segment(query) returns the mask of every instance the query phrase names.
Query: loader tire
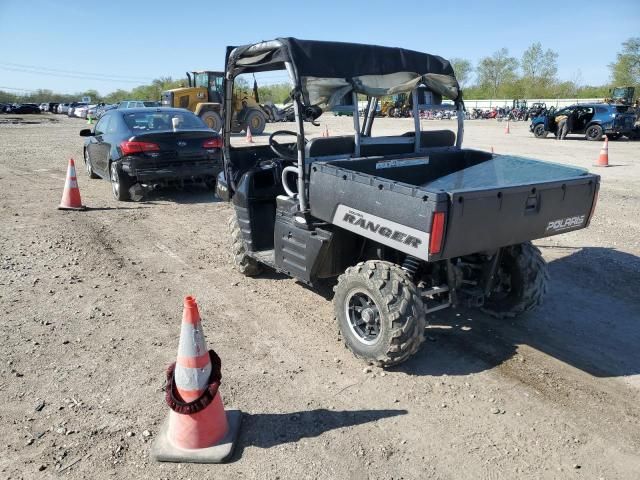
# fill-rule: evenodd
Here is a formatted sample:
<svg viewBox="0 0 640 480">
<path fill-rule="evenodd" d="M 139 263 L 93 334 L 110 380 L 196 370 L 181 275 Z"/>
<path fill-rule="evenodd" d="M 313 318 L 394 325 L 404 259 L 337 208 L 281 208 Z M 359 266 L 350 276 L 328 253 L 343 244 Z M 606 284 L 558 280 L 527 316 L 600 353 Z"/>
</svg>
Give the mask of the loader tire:
<svg viewBox="0 0 640 480">
<path fill-rule="evenodd" d="M 259 135 L 264 132 L 267 120 L 265 115 L 260 111 L 256 109 L 252 109 L 247 115 L 245 119 L 245 130 L 250 127 L 252 135 Z"/>
<path fill-rule="evenodd" d="M 549 278 L 547 265 L 539 250 L 529 242 L 504 248 L 501 254 L 500 266 L 497 273 L 493 290 L 486 300 L 481 310 L 497 318 L 512 318 L 531 310 L 540 305 L 547 290 L 547 285 Z"/>
<path fill-rule="evenodd" d="M 238 222 L 236 216 L 232 215 L 229 220 L 228 225 L 231 236 L 231 250 L 234 267 L 240 273 L 246 276 L 254 276 L 259 275 L 262 271 L 262 265 L 254 259 L 246 255 L 246 250 Z"/>
<path fill-rule="evenodd" d="M 402 363 L 418 351 L 425 338 L 426 319 L 424 306 L 416 286 L 407 273 L 397 265 L 386 261 L 370 260 L 349 268 L 338 278 L 338 283 L 334 288 L 335 295 L 333 300 L 338 325 L 346 346 L 355 356 L 364 360 L 370 364 L 386 367 Z"/>
<path fill-rule="evenodd" d="M 212 130 L 216 132 L 220 131 L 222 127 L 222 119 L 219 113 L 210 110 L 203 112 L 200 116 L 201 120 Z"/>
</svg>

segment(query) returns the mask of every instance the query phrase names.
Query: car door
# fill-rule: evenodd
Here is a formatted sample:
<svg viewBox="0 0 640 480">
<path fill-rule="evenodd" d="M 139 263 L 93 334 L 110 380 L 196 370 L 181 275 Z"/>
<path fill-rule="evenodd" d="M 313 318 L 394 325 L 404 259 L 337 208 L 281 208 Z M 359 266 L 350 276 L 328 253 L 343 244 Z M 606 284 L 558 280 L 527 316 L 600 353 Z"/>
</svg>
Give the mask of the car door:
<svg viewBox="0 0 640 480">
<path fill-rule="evenodd" d="M 92 165 L 95 171 L 101 175 L 108 177 L 108 158 L 110 145 L 105 142 L 105 136 L 111 119 L 111 115 L 104 115 L 98 122 L 94 130 L 94 134 L 88 147 L 88 150 Z"/>
</svg>

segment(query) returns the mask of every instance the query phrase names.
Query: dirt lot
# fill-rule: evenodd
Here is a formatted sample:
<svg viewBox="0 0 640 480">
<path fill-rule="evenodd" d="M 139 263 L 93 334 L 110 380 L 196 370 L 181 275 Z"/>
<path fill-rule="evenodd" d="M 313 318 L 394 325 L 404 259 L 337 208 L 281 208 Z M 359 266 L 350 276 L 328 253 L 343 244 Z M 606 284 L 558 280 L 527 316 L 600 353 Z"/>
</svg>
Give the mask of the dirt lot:
<svg viewBox="0 0 640 480">
<path fill-rule="evenodd" d="M 225 224 L 232 209 L 203 188 L 156 192 L 140 203 L 116 203 L 105 180 L 89 180 L 82 170 L 82 121 L 59 116 L 59 123 L 0 125 L 0 293 L 2 364 L 0 368 L 1 423 L 0 478 L 183 479 L 226 478 L 295 479 L 536 478 L 633 479 L 640 477 L 640 192 L 640 142 L 610 142 L 611 168 L 597 170 L 604 177 L 596 215 L 590 228 L 536 242 L 551 265 L 551 290 L 542 309 L 518 321 L 498 322 L 476 311 L 452 310 L 433 316 L 422 352 L 397 369 L 369 371 L 341 345 L 327 292 L 317 293 L 275 273 L 248 280 L 232 270 Z M 162 392 L 164 366 L 175 360 L 183 295 L 194 294 L 199 302 L 209 343 L 223 358 L 222 393 L 226 406 L 244 411 L 241 435 L 233 462 L 223 466 L 156 464 L 149 457 L 150 446 L 168 412 Z M 524 123 L 512 124 L 510 136 L 503 133 L 504 124 L 486 120 L 466 123 L 466 145 L 588 167 L 596 160 L 601 144 L 574 139 L 561 142 L 533 139 Z M 88 212 L 58 212 L 68 157 L 79 160 L 79 184 Z M 411 130 L 411 120 L 382 118 L 373 132 Z M 349 131 L 351 118 L 326 118 L 330 134 Z M 453 126 L 453 122 L 430 122 L 434 127 Z"/>
</svg>

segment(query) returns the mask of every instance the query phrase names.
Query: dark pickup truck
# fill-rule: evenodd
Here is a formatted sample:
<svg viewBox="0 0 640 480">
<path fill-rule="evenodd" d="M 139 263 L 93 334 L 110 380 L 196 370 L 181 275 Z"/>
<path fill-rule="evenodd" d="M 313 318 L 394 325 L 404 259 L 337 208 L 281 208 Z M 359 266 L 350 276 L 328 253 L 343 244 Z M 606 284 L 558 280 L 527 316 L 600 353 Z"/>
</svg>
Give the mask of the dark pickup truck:
<svg viewBox="0 0 640 480">
<path fill-rule="evenodd" d="M 229 118 L 223 129 L 224 169 L 218 179 L 217 195 L 233 203 L 235 213 L 230 222 L 234 263 L 244 275 L 258 275 L 266 265 L 310 285 L 335 277 L 334 313 L 346 345 L 361 359 L 383 366 L 398 364 L 411 356 L 422 345 L 428 314 L 454 305 L 477 307 L 498 318 L 516 316 L 539 306 L 547 287 L 547 265 L 532 240 L 587 227 L 594 211 L 600 178 L 583 169 L 526 158 L 462 148 L 464 114 L 461 94 L 451 65 L 443 58 L 412 51 L 374 46 L 283 38 L 228 50 L 226 98 L 231 98 L 235 74 L 286 67 L 292 78 L 297 131 L 277 131 L 271 135 L 268 146 L 231 147 Z M 372 130 L 379 97 L 403 90 L 412 95 L 414 131 L 394 136 L 373 136 Z M 342 95 L 352 95 L 354 135 L 305 139 L 304 122 L 314 122 L 324 110 L 331 110 Z M 419 110 L 448 108 L 441 103 L 442 95 L 451 99 L 457 112 L 458 130 L 421 131 Z M 357 108 L 358 95 L 365 95 L 369 102 L 362 118 Z M 295 142 L 281 142 L 286 135 L 295 138 Z M 336 62 L 335 58 L 350 58 L 351 62 Z M 232 112 L 228 101 L 225 112 Z"/>
</svg>

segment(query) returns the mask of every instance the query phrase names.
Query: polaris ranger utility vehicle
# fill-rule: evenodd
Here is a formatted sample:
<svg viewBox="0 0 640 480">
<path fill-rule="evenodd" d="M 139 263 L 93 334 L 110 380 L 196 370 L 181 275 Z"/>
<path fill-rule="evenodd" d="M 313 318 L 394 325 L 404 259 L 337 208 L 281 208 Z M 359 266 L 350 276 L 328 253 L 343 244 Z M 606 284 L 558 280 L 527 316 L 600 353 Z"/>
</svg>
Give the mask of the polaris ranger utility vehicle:
<svg viewBox="0 0 640 480">
<path fill-rule="evenodd" d="M 324 278 L 338 277 L 333 301 L 338 324 L 347 347 L 364 360 L 385 367 L 403 362 L 418 350 L 423 341 L 428 314 L 455 305 L 479 307 L 498 318 L 516 316 L 537 306 L 546 292 L 547 266 L 531 240 L 587 227 L 592 216 L 600 179 L 586 170 L 524 158 L 462 148 L 464 113 L 461 92 L 450 63 L 441 57 L 402 49 L 367 45 L 281 38 L 227 50 L 223 139 L 224 171 L 219 175 L 217 194 L 233 204 L 235 212 L 230 221 L 235 266 L 245 275 L 258 275 L 265 265 L 312 286 Z M 279 130 L 270 135 L 269 145 L 236 147 L 230 145 L 233 82 L 239 74 L 284 69 L 288 72 L 293 85 L 296 131 Z M 378 98 L 404 92 L 413 96 L 414 130 L 398 136 L 373 136 L 372 131 Z M 352 95 L 354 135 L 306 139 L 304 123 L 333 108 L 346 95 Z M 420 131 L 419 110 L 442 107 L 442 96 L 451 99 L 457 112 L 457 131 Z M 357 94 L 368 97 L 368 107 L 360 119 Z M 419 89 L 428 89 L 423 103 L 417 101 Z"/>
</svg>

